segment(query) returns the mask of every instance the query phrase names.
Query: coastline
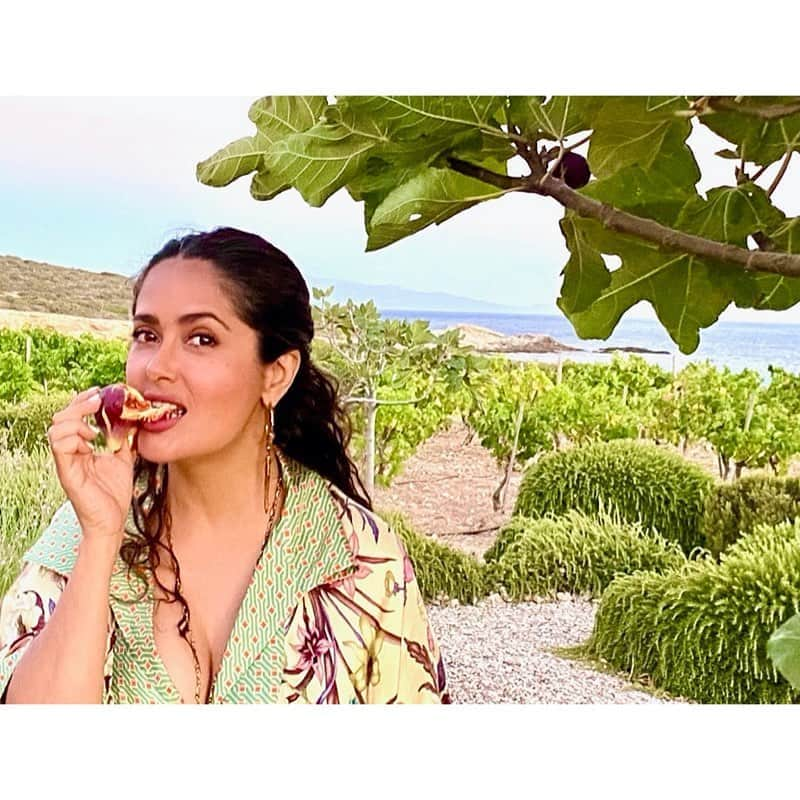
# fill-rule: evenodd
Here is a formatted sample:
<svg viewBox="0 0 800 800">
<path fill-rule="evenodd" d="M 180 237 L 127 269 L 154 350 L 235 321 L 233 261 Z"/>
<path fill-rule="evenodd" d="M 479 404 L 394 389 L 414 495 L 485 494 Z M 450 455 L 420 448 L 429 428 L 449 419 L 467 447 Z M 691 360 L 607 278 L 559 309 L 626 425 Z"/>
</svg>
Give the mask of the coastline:
<svg viewBox="0 0 800 800">
<path fill-rule="evenodd" d="M 446 331 L 457 330 L 461 333 L 460 342 L 478 352 L 488 354 L 519 355 L 523 354 L 549 355 L 565 353 L 591 355 L 611 355 L 618 352 L 624 354 L 634 354 L 646 356 L 672 356 L 670 351 L 652 349 L 640 346 L 609 346 L 593 349 L 582 348 L 566 344 L 547 334 L 539 333 L 504 334 L 486 327 L 465 323 L 459 323 L 443 329 L 432 329 L 433 334 L 440 334 Z"/>
</svg>

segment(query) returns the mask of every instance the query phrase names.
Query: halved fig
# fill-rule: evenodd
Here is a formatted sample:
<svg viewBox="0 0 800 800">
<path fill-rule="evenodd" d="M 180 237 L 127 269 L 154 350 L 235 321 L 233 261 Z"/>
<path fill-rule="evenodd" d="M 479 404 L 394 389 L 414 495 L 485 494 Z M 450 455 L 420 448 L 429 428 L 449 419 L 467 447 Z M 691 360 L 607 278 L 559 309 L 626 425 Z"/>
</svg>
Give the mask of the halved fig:
<svg viewBox="0 0 800 800">
<path fill-rule="evenodd" d="M 169 413 L 182 411 L 181 407 L 168 402 L 150 401 L 146 399 L 134 388 L 124 383 L 115 383 L 100 390 L 101 404 L 95 415 L 96 424 L 105 437 L 107 446 L 111 452 L 116 452 L 121 448 L 123 437 L 128 436 L 129 445 L 132 446 L 137 424 L 142 421 L 154 421 L 160 419 Z"/>
</svg>

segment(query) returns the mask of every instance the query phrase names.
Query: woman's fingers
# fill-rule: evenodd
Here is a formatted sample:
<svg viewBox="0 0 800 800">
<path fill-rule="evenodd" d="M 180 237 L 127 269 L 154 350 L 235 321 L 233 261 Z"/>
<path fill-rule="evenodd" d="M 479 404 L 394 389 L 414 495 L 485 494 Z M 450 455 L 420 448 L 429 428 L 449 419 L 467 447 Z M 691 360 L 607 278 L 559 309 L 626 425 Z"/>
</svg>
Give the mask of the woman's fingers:
<svg viewBox="0 0 800 800">
<path fill-rule="evenodd" d="M 53 421 L 56 422 L 74 417 L 77 413 L 80 416 L 87 416 L 97 411 L 100 405 L 100 397 L 99 390 L 90 390 L 76 396 L 67 407 L 57 412 L 53 416 Z"/>
<path fill-rule="evenodd" d="M 47 432 L 48 439 L 53 447 L 57 445 L 62 449 L 65 445 L 65 441 L 77 435 L 83 439 L 90 440 L 97 436 L 97 431 L 93 429 L 85 422 L 79 418 L 73 418 L 61 421 L 51 425 Z M 91 450 L 82 452 L 91 452 Z"/>
</svg>

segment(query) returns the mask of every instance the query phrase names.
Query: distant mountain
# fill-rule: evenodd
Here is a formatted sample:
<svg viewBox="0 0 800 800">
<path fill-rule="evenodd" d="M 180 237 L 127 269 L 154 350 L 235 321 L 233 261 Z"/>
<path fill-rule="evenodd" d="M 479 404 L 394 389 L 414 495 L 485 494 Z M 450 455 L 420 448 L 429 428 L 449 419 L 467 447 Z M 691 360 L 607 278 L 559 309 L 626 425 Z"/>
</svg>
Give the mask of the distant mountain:
<svg viewBox="0 0 800 800">
<path fill-rule="evenodd" d="M 380 284 L 376 285 L 305 275 L 309 285 L 315 288 L 327 288 L 334 285 L 333 302 L 343 302 L 349 298 L 358 303 L 373 300 L 379 310 L 440 311 L 450 311 L 481 312 L 503 314 L 523 313 L 532 314 L 551 314 L 558 313 L 556 308 L 544 305 L 536 305 L 521 307 L 499 304 L 442 292 L 427 292 L 391 285 Z"/>
</svg>

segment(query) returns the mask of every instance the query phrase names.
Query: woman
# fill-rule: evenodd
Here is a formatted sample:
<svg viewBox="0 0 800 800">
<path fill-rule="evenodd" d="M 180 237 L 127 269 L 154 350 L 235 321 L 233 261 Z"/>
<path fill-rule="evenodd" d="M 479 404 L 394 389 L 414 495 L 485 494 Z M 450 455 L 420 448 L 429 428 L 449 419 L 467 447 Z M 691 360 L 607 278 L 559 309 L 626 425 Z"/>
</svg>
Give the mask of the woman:
<svg viewBox="0 0 800 800">
<path fill-rule="evenodd" d="M 126 366 L 126 381 L 147 399 L 171 402 L 182 409 L 180 417 L 161 423 L 143 423 L 117 453 L 97 453 L 89 443 L 97 433 L 82 419 L 99 409 L 98 391 L 87 390 L 54 416 L 48 435 L 58 475 L 68 499 L 24 558 L 22 572 L 5 599 L 0 617 L 0 693 L 6 702 L 288 702 L 337 703 L 448 702 L 442 662 L 426 616 L 412 567 L 399 539 L 375 513 L 347 453 L 344 418 L 331 382 L 309 361 L 313 326 L 306 283 L 289 258 L 257 235 L 226 228 L 169 241 L 136 278 L 133 293 L 133 331 Z"/>
</svg>

